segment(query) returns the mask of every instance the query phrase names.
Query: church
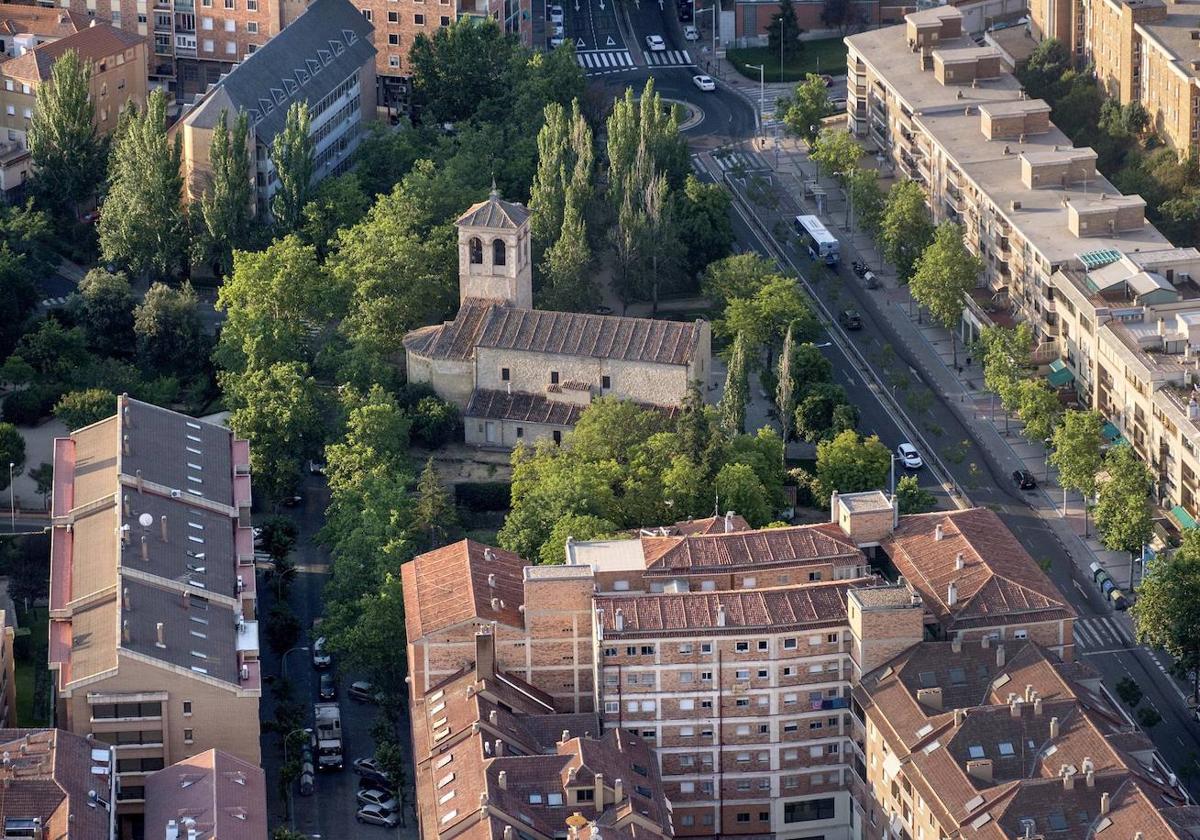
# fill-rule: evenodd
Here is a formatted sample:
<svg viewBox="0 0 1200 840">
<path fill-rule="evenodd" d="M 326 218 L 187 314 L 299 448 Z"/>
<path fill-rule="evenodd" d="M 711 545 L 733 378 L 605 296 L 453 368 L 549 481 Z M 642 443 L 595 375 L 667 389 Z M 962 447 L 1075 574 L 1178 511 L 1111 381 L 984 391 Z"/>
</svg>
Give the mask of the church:
<svg viewBox="0 0 1200 840">
<path fill-rule="evenodd" d="M 533 309 L 530 210 L 519 203 L 503 201 L 494 189 L 488 199 L 469 208 L 457 221 L 459 261 L 460 308 L 454 320 L 413 330 L 404 339 L 409 381 L 429 383 L 439 396 L 458 405 L 463 412 L 466 443 L 483 447 L 510 448 L 521 442 L 532 444 L 541 437 L 561 441 L 593 399 L 605 395 L 671 411 L 681 406 L 692 382 L 704 387 L 711 368 L 711 329 L 707 321 L 681 322 Z"/>
</svg>

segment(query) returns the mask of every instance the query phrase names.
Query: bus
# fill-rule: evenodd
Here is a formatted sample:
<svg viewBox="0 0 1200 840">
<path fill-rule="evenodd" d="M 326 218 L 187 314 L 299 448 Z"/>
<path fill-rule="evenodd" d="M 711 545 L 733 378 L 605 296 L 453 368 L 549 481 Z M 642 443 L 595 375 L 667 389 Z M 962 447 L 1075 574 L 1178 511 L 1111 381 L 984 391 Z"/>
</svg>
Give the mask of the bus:
<svg viewBox="0 0 1200 840">
<path fill-rule="evenodd" d="M 840 257 L 840 245 L 838 239 L 831 234 L 817 217 L 812 215 L 796 215 L 794 222 L 794 226 L 803 243 L 807 248 L 810 258 L 814 260 L 823 260 L 827 266 L 836 266 Z"/>
</svg>

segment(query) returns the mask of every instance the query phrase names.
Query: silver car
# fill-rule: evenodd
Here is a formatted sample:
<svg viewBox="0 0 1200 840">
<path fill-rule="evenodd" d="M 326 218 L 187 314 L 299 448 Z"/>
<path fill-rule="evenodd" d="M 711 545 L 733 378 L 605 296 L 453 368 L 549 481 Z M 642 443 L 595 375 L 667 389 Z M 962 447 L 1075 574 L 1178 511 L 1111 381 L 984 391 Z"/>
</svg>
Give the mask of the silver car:
<svg viewBox="0 0 1200 840">
<path fill-rule="evenodd" d="M 374 788 L 366 788 L 358 791 L 356 795 L 357 802 L 361 805 L 377 805 L 381 810 L 391 813 L 399 812 L 399 806 L 393 794 L 383 790 Z"/>
<path fill-rule="evenodd" d="M 356 820 L 360 823 L 376 825 L 391 828 L 396 827 L 399 823 L 400 819 L 399 815 L 385 810 L 377 804 L 368 804 L 359 809 L 356 815 Z"/>
</svg>

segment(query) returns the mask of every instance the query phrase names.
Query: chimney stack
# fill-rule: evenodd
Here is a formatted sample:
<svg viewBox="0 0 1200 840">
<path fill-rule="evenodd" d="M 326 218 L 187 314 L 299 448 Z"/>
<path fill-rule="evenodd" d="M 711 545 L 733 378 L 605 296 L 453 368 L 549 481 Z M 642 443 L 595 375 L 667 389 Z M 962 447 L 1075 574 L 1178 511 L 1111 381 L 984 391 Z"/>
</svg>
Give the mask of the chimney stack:
<svg viewBox="0 0 1200 840">
<path fill-rule="evenodd" d="M 623 800 L 624 796 L 623 783 L 622 779 L 618 778 L 614 782 L 614 803 L 619 803 Z"/>
<path fill-rule="evenodd" d="M 1085 775 L 1086 785 L 1087 788 L 1093 788 L 1095 783 L 1094 774 L 1094 770 L 1088 770 Z"/>
<path fill-rule="evenodd" d="M 167 519 L 165 515 L 161 515 L 160 518 L 161 538 L 163 542 L 168 542 Z"/>
<path fill-rule="evenodd" d="M 1107 815 L 1110 810 L 1110 806 L 1111 798 L 1109 792 L 1104 792 L 1101 794 L 1100 805 L 1100 815 Z"/>
<path fill-rule="evenodd" d="M 956 634 L 951 641 L 952 647 L 952 652 L 956 654 L 961 653 L 962 647 L 962 639 L 961 634 Z"/>
<path fill-rule="evenodd" d="M 952 582 L 947 586 L 947 595 L 946 602 L 948 607 L 952 607 L 957 604 L 958 596 L 956 583 Z"/>
<path fill-rule="evenodd" d="M 507 772 L 504 770 L 499 771 L 497 782 L 501 790 L 507 790 Z"/>
<path fill-rule="evenodd" d="M 126 619 L 122 621 L 121 636 L 123 643 L 129 643 L 131 639 L 129 624 L 129 621 Z"/>
<path fill-rule="evenodd" d="M 498 724 L 498 712 L 494 709 L 489 711 L 488 716 L 488 721 L 490 725 L 495 726 Z"/>
<path fill-rule="evenodd" d="M 130 516 L 130 499 L 128 494 L 123 495 L 122 503 L 123 507 L 122 512 L 123 516 Z"/>
<path fill-rule="evenodd" d="M 732 509 L 726 512 L 724 519 L 724 530 L 726 534 L 734 531 L 733 523 L 733 518 L 735 513 Z"/>
<path fill-rule="evenodd" d="M 139 468 L 136 472 L 136 483 L 137 489 L 140 494 L 144 492 L 144 482 L 142 472 Z"/>
<path fill-rule="evenodd" d="M 122 595 L 122 609 L 128 612 L 131 608 L 130 590 L 127 586 L 123 588 Z"/>
<path fill-rule="evenodd" d="M 141 551 L 141 558 L 143 562 L 149 562 L 149 549 L 147 536 L 143 534 L 140 539 Z"/>
<path fill-rule="evenodd" d="M 130 440 L 128 434 L 124 434 L 122 437 L 122 454 L 127 457 L 131 454 L 130 447 Z"/>
<path fill-rule="evenodd" d="M 962 570 L 964 567 L 964 553 L 960 551 L 956 554 L 955 565 L 955 570 Z"/>
<path fill-rule="evenodd" d="M 944 536 L 942 524 L 935 525 L 934 540 L 937 541 L 942 541 Z"/>
<path fill-rule="evenodd" d="M 1026 684 L 1025 689 L 1024 696 L 1025 702 L 1032 702 L 1034 695 L 1034 690 L 1032 684 Z"/>
<path fill-rule="evenodd" d="M 488 633 L 476 633 L 476 666 L 477 676 L 481 679 L 491 679 L 495 674 L 495 658 L 494 637 Z"/>
<path fill-rule="evenodd" d="M 622 608 L 617 608 L 614 615 L 614 626 L 616 631 L 623 631 L 624 627 L 624 614 Z"/>
<path fill-rule="evenodd" d="M 830 504 L 830 522 L 836 524 L 839 519 L 839 505 L 840 495 L 836 490 L 831 493 Z"/>
<path fill-rule="evenodd" d="M 494 743 L 494 755 L 497 757 L 502 757 L 505 753 L 505 742 L 501 739 L 497 738 Z"/>
<path fill-rule="evenodd" d="M 981 637 L 981 647 L 984 649 L 988 649 L 990 646 L 990 638 L 987 634 Z"/>
<path fill-rule="evenodd" d="M 726 623 L 726 616 L 724 604 L 717 604 L 717 613 L 716 622 L 718 627 L 724 627 Z"/>
<path fill-rule="evenodd" d="M 1003 644 L 997 644 L 996 653 L 996 664 L 997 668 L 1002 668 L 1005 664 L 1005 649 Z"/>
<path fill-rule="evenodd" d="M 564 743 L 570 740 L 570 733 L 568 729 L 565 729 L 561 731 L 560 743 Z"/>
<path fill-rule="evenodd" d="M 1059 738 L 1060 730 L 1059 718 L 1055 716 L 1050 718 L 1050 730 L 1049 735 L 1051 740 Z"/>
<path fill-rule="evenodd" d="M 978 759 L 976 760 L 969 760 L 966 767 L 968 775 L 983 782 L 991 783 L 993 780 L 993 768 L 991 759 Z"/>
<path fill-rule="evenodd" d="M 594 778 L 594 807 L 599 811 L 604 810 L 604 773 L 595 773 Z"/>
<path fill-rule="evenodd" d="M 964 709 L 960 708 L 956 708 L 954 711 L 954 725 L 957 727 L 962 725 L 965 720 L 966 713 Z"/>
<path fill-rule="evenodd" d="M 510 825 L 505 825 L 503 832 L 503 840 L 516 840 L 516 836 L 515 829 Z"/>
<path fill-rule="evenodd" d="M 164 634 L 165 627 L 163 622 L 156 622 L 156 634 L 157 638 L 156 645 L 159 648 L 165 648 L 165 632 Z"/>
<path fill-rule="evenodd" d="M 1034 712 L 1035 716 L 1040 716 L 1043 711 L 1043 702 L 1042 698 L 1038 697 L 1034 701 Z"/>
<path fill-rule="evenodd" d="M 1023 703 L 1022 698 L 1016 697 L 1010 705 L 1010 713 L 1012 718 L 1020 718 L 1021 714 L 1021 707 Z"/>
<path fill-rule="evenodd" d="M 1062 777 L 1064 790 L 1067 791 L 1072 791 L 1074 787 L 1074 770 L 1064 764 L 1059 772 Z M 1106 814 L 1106 809 L 1102 798 L 1101 812 Z"/>
</svg>

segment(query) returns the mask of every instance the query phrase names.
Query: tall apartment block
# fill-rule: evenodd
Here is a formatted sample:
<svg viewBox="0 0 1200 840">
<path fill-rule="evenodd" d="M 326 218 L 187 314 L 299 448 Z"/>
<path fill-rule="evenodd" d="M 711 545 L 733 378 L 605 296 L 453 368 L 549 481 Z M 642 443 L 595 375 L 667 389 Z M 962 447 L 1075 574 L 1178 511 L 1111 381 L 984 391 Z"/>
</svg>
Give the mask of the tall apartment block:
<svg viewBox="0 0 1200 840">
<path fill-rule="evenodd" d="M 182 759 L 215 747 L 257 767 L 259 763 L 259 702 L 261 687 L 252 529 L 249 445 L 224 428 L 121 395 L 112 417 L 55 440 L 49 611 L 49 660 L 55 679 L 56 717 L 59 727 L 115 746 L 118 752 L 118 815 L 142 813 L 146 775 Z"/>
<path fill-rule="evenodd" d="M 1096 152 L 1076 147 L 1050 121 L 1047 103 L 1028 99 L 996 51 L 962 36 L 959 10 L 942 6 L 908 15 L 905 25 L 848 36 L 848 107 L 851 130 L 869 147 L 878 148 L 897 174 L 921 183 L 935 220 L 954 220 L 964 226 L 966 244 L 985 261 L 979 287 L 968 297 L 961 326 L 964 339 L 975 338 L 985 324 L 1028 322 L 1038 340 L 1034 361 L 1050 365 L 1052 385 L 1074 387 L 1082 400 L 1104 413 L 1108 438 L 1126 438 L 1157 477 L 1156 497 L 1184 527 L 1192 527 L 1200 510 L 1200 366 L 1200 251 L 1175 247 L 1145 218 L 1142 198 L 1120 194 L 1096 169 Z"/>
<path fill-rule="evenodd" d="M 564 566 L 525 566 L 517 556 L 463 543 L 420 557 L 403 567 L 413 700 L 428 695 L 479 660 L 470 635 L 484 629 L 495 641 L 496 661 L 538 690 L 559 711 L 595 708 L 606 730 L 633 733 L 654 748 L 676 836 L 772 836 L 785 840 L 822 836 L 829 840 L 858 837 L 864 813 L 852 795 L 852 764 L 862 760 L 849 714 L 852 688 L 861 675 L 928 638 L 1038 641 L 1070 660 L 1074 612 L 992 512 L 982 509 L 901 517 L 892 499 L 875 492 L 832 496 L 829 523 L 760 531 L 740 530 L 735 517 L 643 531 L 634 539 L 567 543 Z M 454 628 L 428 621 L 446 613 Z M 580 694 L 585 685 L 594 695 L 589 705 Z"/>
</svg>

